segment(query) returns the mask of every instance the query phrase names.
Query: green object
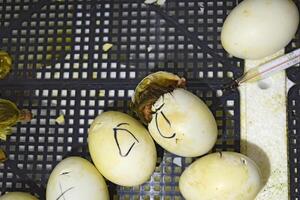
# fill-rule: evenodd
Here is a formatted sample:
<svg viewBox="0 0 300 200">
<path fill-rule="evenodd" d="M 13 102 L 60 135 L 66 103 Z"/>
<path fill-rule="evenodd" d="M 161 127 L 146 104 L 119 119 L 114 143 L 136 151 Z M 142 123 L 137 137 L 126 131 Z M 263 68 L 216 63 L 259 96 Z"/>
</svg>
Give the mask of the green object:
<svg viewBox="0 0 300 200">
<path fill-rule="evenodd" d="M 24 121 L 22 122 L 27 122 L 31 120 L 32 118 L 32 113 L 27 110 L 19 110 L 17 106 L 12 102 L 8 100 L 2 99 L 0 99 L 0 139 L 5 140 L 6 140 L 6 137 L 11 134 L 11 127 L 15 125 L 19 122 Z"/>
<path fill-rule="evenodd" d="M 11 57 L 7 52 L 3 51 L 0 50 L 0 80 L 5 78 L 8 75 L 11 70 L 12 66 L 12 59 Z"/>
</svg>

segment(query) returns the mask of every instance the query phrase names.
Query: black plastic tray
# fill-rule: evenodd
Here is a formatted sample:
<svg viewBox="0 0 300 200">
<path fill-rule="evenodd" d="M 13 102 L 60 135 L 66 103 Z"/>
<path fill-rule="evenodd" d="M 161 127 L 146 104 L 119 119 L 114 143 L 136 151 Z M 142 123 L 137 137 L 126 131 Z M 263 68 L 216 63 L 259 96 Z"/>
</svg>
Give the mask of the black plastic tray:
<svg viewBox="0 0 300 200">
<path fill-rule="evenodd" d="M 32 110 L 36 118 L 29 124 L 23 124 L 18 126 L 15 132 L 6 143 L 2 143 L 7 151 L 9 157 L 12 161 L 1 167 L 0 176 L 2 192 L 14 190 L 25 190 L 32 191 L 30 188 L 26 189 L 26 180 L 18 178 L 19 173 L 25 174 L 39 186 L 41 186 L 41 193 L 46 185 L 48 176 L 55 165 L 63 158 L 70 155 L 80 155 L 88 158 L 88 154 L 86 146 L 87 130 L 94 117 L 100 112 L 111 109 L 123 111 L 127 111 L 127 105 L 134 88 L 131 86 L 112 86 L 98 84 L 92 85 L 67 85 L 61 86 L 56 85 L 28 85 L 18 88 L 14 86 L 6 86 L 5 91 L 0 90 L 3 97 L 16 101 L 25 108 Z M 154 174 L 150 180 L 142 186 L 133 188 L 129 188 L 119 187 L 115 188 L 111 185 L 112 190 L 115 190 L 115 196 L 121 199 L 129 195 L 135 197 L 141 195 L 142 199 L 147 199 L 147 197 L 181 197 L 177 187 L 179 177 L 182 171 L 193 160 L 178 157 L 181 166 L 174 165 L 173 161 L 176 156 L 166 152 L 161 163 L 158 165 Z M 227 97 L 225 106 L 219 107 L 214 113 L 217 119 L 220 132 L 218 141 L 215 150 L 226 150 L 239 151 L 239 116 L 235 113 L 239 113 L 239 96 L 236 92 Z M 215 93 L 205 87 L 189 85 L 189 89 L 202 98 L 209 104 L 214 104 L 216 99 Z M 65 115 L 66 121 L 65 125 L 59 125 L 55 123 L 55 119 L 62 111 Z M 11 170 L 11 165 L 18 165 L 20 171 Z"/>
<path fill-rule="evenodd" d="M 189 82 L 189 89 L 201 97 L 209 104 L 216 104 L 215 92 L 207 87 L 207 83 L 221 84 L 243 73 L 243 64 L 240 60 L 229 57 L 221 47 L 219 35 L 223 21 L 228 12 L 236 5 L 236 1 L 170 1 L 162 8 L 146 5 L 139 1 L 114 1 L 108 0 L 92 1 L 16 1 L 11 0 L 0 3 L 0 26 L 0 47 L 12 55 L 14 62 L 14 68 L 8 79 L 1 81 L 0 93 L 1 97 L 15 101 L 20 107 L 32 110 L 36 117 L 31 123 L 18 125 L 9 140 L 0 144 L 7 150 L 10 160 L 0 167 L 0 192 L 21 190 L 35 193 L 43 199 L 48 176 L 55 165 L 67 155 L 80 155 L 89 158 L 86 146 L 87 130 L 94 117 L 104 110 L 117 110 L 128 111 L 127 103 L 138 81 L 151 72 L 162 70 L 173 72 L 186 77 Z M 192 160 L 178 157 L 165 152 L 151 179 L 142 186 L 131 188 L 117 187 L 109 183 L 112 199 L 182 199 L 178 187 L 178 179 L 183 170 Z M 239 151 L 239 94 L 236 92 L 227 97 L 223 106 L 214 109 L 214 113 L 218 121 L 220 135 L 215 150 L 226 150 Z M 55 125 L 55 118 L 63 112 L 67 121 L 65 125 Z M 113 49 L 106 53 L 102 51 L 102 45 L 107 42 L 114 43 Z M 174 157 L 182 161 L 179 167 L 173 163 Z M 153 48 L 149 53 L 148 47 Z"/>
<path fill-rule="evenodd" d="M 288 96 L 288 122 L 289 130 L 288 135 L 289 149 L 289 154 L 290 176 L 290 189 L 291 199 L 299 199 L 300 197 L 300 186 L 299 182 L 300 176 L 299 172 L 300 168 L 300 144 L 299 146 L 300 140 L 300 89 L 300 85 L 294 85 L 290 90 Z"/>
<path fill-rule="evenodd" d="M 6 142 L 1 141 L 0 146 L 6 150 L 10 160 L 4 165 L 0 165 L 0 194 L 9 191 L 25 191 L 34 193 L 43 199 L 48 176 L 58 162 L 69 155 L 80 155 L 89 159 L 89 155 L 86 148 L 87 130 L 94 117 L 99 113 L 106 110 L 120 110 L 128 113 L 128 102 L 138 81 L 151 72 L 162 70 L 173 72 L 186 77 L 188 81 L 188 89 L 198 95 L 211 106 L 218 122 L 219 138 L 214 150 L 240 151 L 240 111 L 239 92 L 234 92 L 225 98 L 222 105 L 215 107 L 218 102 L 215 92 L 207 84 L 221 85 L 230 79 L 240 76 L 243 72 L 243 61 L 231 57 L 221 48 L 220 37 L 221 28 L 227 13 L 238 4 L 236 0 L 216 0 L 200 1 L 168 0 L 164 7 L 149 6 L 142 3 L 144 1 L 116 0 L 81 1 L 69 0 L 60 1 L 36 0 L 0 0 L 0 49 L 10 52 L 14 61 L 14 68 L 8 79 L 0 81 L 0 97 L 16 101 L 19 107 L 31 109 L 36 118 L 27 124 L 19 124 Z M 164 152 L 151 179 L 141 186 L 132 188 L 121 187 L 108 183 L 112 199 L 183 199 L 178 189 L 178 180 L 181 173 L 193 160 L 188 158 L 183 158 Z M 66 121 L 65 125 L 57 125 L 54 120 L 61 113 L 65 115 Z M 114 43 L 113 48 L 107 53 L 102 51 L 102 45 L 107 42 Z M 148 52 L 148 46 L 153 49 Z"/>
</svg>

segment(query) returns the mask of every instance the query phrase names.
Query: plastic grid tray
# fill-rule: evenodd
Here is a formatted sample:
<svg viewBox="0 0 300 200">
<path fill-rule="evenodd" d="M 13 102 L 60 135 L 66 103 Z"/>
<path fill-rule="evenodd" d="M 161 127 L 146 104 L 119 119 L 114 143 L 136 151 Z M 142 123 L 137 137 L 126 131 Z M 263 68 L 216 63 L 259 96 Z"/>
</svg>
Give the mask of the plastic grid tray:
<svg viewBox="0 0 300 200">
<path fill-rule="evenodd" d="M 14 70 L 7 81 L 16 80 L 33 80 L 40 79 L 51 82 L 63 81 L 93 81 L 101 79 L 101 82 L 110 81 L 129 82 L 127 81 L 140 79 L 150 72 L 161 70 L 166 70 L 179 73 L 191 80 L 220 81 L 242 74 L 242 65 L 240 60 L 228 57 L 227 53 L 222 49 L 220 42 L 220 33 L 223 21 L 227 14 L 236 4 L 236 0 L 224 1 L 167 1 L 165 8 L 159 9 L 173 16 L 180 25 L 195 33 L 201 41 L 201 46 L 210 47 L 217 56 L 221 56 L 223 61 L 227 63 L 226 67 L 205 51 L 192 44 L 197 41 L 192 42 L 175 27 L 155 12 L 154 7 L 148 6 L 139 1 L 120 0 L 116 1 L 105 0 L 95 1 L 39 1 L 30 3 L 28 9 L 22 10 L 22 3 L 30 0 L 17 1 L 20 10 L 15 20 L 12 14 L 16 7 L 15 0 L 8 0 L 0 7 L 6 12 L 1 12 L 1 24 L 6 24 L 7 19 L 10 19 L 7 25 L 0 30 L 1 42 L 1 48 L 11 53 L 14 59 Z M 108 54 L 102 51 L 102 45 L 107 42 L 115 44 Z M 148 47 L 152 47 L 152 51 L 148 53 Z"/>
<path fill-rule="evenodd" d="M 40 86 L 30 85 L 19 88 L 6 86 L 5 90 L 1 89 L 2 98 L 4 97 L 15 101 L 26 108 L 32 110 L 36 118 L 29 124 L 24 124 L 20 125 L 16 128 L 15 132 L 4 145 L 10 159 L 15 161 L 20 170 L 17 174 L 10 169 L 10 165 L 1 166 L 0 175 L 0 187 L 2 191 L 26 189 L 26 182 L 18 178 L 19 173 L 25 174 L 38 185 L 45 187 L 47 182 L 48 175 L 56 164 L 63 158 L 68 155 L 81 155 L 88 158 L 88 153 L 85 146 L 86 142 L 87 130 L 94 117 L 104 110 L 114 110 L 127 111 L 127 105 L 134 88 L 131 86 L 120 89 L 119 85 L 114 86 L 100 85 L 73 85 L 59 86 L 55 85 L 51 86 L 41 85 Z M 152 197 L 179 198 L 180 194 L 177 187 L 179 177 L 183 169 L 193 161 L 191 159 L 178 157 L 170 154 L 166 152 L 161 163 L 157 167 L 155 172 L 150 181 L 139 187 L 131 188 L 119 187 L 115 188 L 115 198 L 120 199 L 126 199 L 126 196 L 136 197 L 141 195 L 141 199 L 146 199 Z M 218 122 L 219 132 L 219 139 L 214 150 L 226 150 L 239 151 L 239 108 L 234 105 L 239 105 L 239 95 L 234 93 L 227 97 L 225 106 L 220 106 L 214 113 Z M 204 87 L 200 87 L 198 86 L 190 86 L 189 89 L 202 98 L 209 104 L 214 104 L 216 99 L 216 94 Z M 59 125 L 55 123 L 55 119 L 62 111 L 65 115 L 66 121 L 65 125 Z M 175 158 L 180 161 L 178 166 L 173 163 Z"/>
<path fill-rule="evenodd" d="M 298 64 L 286 70 L 287 71 L 287 75 L 290 80 L 298 84 L 300 84 L 300 64 Z M 289 46 L 287 49 L 289 51 L 300 47 L 300 28 L 297 33 L 295 39 L 293 41 Z M 300 8 L 300 2 L 298 7 Z"/>
<path fill-rule="evenodd" d="M 299 108 L 300 102 L 300 85 L 294 85 L 290 90 L 288 96 L 288 117 L 289 135 L 288 139 L 289 145 L 289 151 L 290 179 L 290 189 L 291 199 L 296 200 L 300 199 L 300 183 L 299 185 L 300 175 L 299 173 L 300 169 L 300 148 L 299 144 L 300 140 L 300 106 Z"/>
<path fill-rule="evenodd" d="M 5 143 L 1 143 L 8 151 L 13 162 L 9 166 L 4 165 L 0 173 L 1 192 L 16 190 L 32 191 L 34 187 L 33 181 L 43 187 L 52 168 L 65 156 L 65 152 L 73 153 L 77 146 L 86 142 L 85 134 L 89 124 L 99 110 L 117 109 L 127 111 L 126 102 L 133 90 L 136 82 L 148 73 L 162 69 L 177 73 L 186 77 L 192 82 L 191 90 L 210 103 L 215 94 L 206 87 L 201 87 L 201 82 L 211 82 L 219 84 L 228 78 L 239 76 L 242 72 L 242 62 L 237 59 L 229 58 L 233 67 L 226 68 L 207 53 L 191 43 L 183 32 L 177 32 L 179 28 L 163 18 L 154 9 L 139 2 L 125 1 L 50 1 L 8 0 L 0 4 L 0 24 L 1 48 L 11 53 L 14 58 L 14 69 L 8 80 L 1 81 L 1 97 L 17 101 L 20 106 L 32 109 L 36 114 L 36 119 L 29 124 L 19 125 L 15 130 L 15 134 Z M 214 1 L 194 1 L 168 1 L 163 10 L 188 29 L 197 33 L 202 41 L 223 57 L 228 55 L 221 48 L 218 35 L 226 14 L 236 5 L 236 1 Z M 114 199 L 160 199 L 163 195 L 165 199 L 180 199 L 177 184 L 180 173 L 192 160 L 181 158 L 182 167 L 176 166 L 173 161 L 176 156 L 166 153 L 150 181 L 142 186 L 135 188 L 114 187 Z M 216 148 L 239 151 L 239 94 L 232 94 L 225 105 L 218 108 L 214 113 L 218 120 L 220 136 Z M 54 120 L 60 112 L 65 112 L 68 123 L 62 127 L 55 124 Z M 108 41 L 114 43 L 114 48 L 107 54 L 101 51 L 102 44 Z M 75 153 L 88 157 L 88 151 L 84 148 Z M 109 96 L 98 95 L 100 91 L 106 91 Z M 81 117 L 80 112 L 91 113 Z M 82 105 L 82 109 L 78 110 L 75 105 Z M 149 46 L 153 49 L 150 53 L 146 50 Z M 17 173 L 14 164 L 20 169 Z M 94 92 L 90 92 L 90 88 L 95 88 Z M 204 96 L 199 91 L 206 91 Z M 128 26 L 133 28 L 131 33 Z M 28 177 L 21 176 L 26 173 Z"/>
<path fill-rule="evenodd" d="M 300 178 L 300 163 L 299 165 L 300 156 L 299 152 L 300 152 L 299 146 L 300 138 L 300 109 L 299 105 L 300 101 L 300 66 L 299 64 L 294 67 L 287 69 L 288 78 L 292 81 L 297 84 L 290 89 L 288 95 L 288 127 L 289 159 L 290 179 L 289 177 L 290 183 L 290 194 L 292 200 L 300 200 L 300 186 L 299 182 Z M 287 48 L 287 52 L 292 50 L 300 47 L 300 29 L 299 29 L 294 39 Z M 295 1 L 299 9 L 300 7 L 300 1 Z"/>
<path fill-rule="evenodd" d="M 10 160 L 0 168 L 0 192 L 19 190 L 37 193 L 43 199 L 48 176 L 53 168 L 60 160 L 69 155 L 79 155 L 88 158 L 86 146 L 87 130 L 93 118 L 104 110 L 118 110 L 127 111 L 127 103 L 137 82 L 151 72 L 164 69 L 185 76 L 190 81 L 189 88 L 204 99 L 209 104 L 217 104 L 215 91 L 201 85 L 201 82 L 211 82 L 219 84 L 227 78 L 235 77 L 242 73 L 242 62 L 237 59 L 229 58 L 220 45 L 219 32 L 226 14 L 236 5 L 236 1 L 211 1 L 207 2 L 191 1 L 169 1 L 163 9 L 170 15 L 176 16 L 178 23 L 187 25 L 188 29 L 197 33 L 205 45 L 210 47 L 228 62 L 233 64 L 229 67 L 224 67 L 205 51 L 193 45 L 187 37 L 174 26 L 157 14 L 154 7 L 147 6 L 137 1 L 48 1 L 9 0 L 0 3 L 0 11 L 1 37 L 0 44 L 2 49 L 10 52 L 14 60 L 14 68 L 8 79 L 0 82 L 0 97 L 16 101 L 20 107 L 27 108 L 33 111 L 35 118 L 30 124 L 21 124 L 16 127 L 14 133 L 7 142 L 0 142 L 8 153 Z M 111 198 L 116 199 L 181 199 L 177 184 L 181 172 L 193 160 L 186 158 L 181 158 L 165 152 L 150 181 L 139 187 L 130 188 L 110 186 Z M 226 98 L 224 105 L 219 107 L 214 111 L 219 127 L 219 138 L 215 150 L 225 150 L 239 151 L 239 93 L 233 93 Z M 66 119 L 65 125 L 55 125 L 55 117 L 64 112 Z M 107 42 L 112 42 L 115 46 L 107 53 L 102 52 L 102 45 Z M 151 53 L 146 49 L 151 46 Z M 173 163 L 175 158 L 177 165 Z"/>
</svg>

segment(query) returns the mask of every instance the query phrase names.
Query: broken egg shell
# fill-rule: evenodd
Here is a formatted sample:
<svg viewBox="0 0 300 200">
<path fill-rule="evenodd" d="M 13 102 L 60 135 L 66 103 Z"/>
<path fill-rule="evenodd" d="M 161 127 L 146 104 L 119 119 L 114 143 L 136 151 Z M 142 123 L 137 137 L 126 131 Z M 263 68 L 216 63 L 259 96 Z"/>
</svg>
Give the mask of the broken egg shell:
<svg viewBox="0 0 300 200">
<path fill-rule="evenodd" d="M 172 92 L 162 95 L 155 103 L 152 108 L 153 113 L 151 122 L 148 125 L 149 132 L 156 142 L 168 151 L 174 154 L 185 157 L 195 157 L 203 155 L 212 149 L 217 139 L 218 130 L 215 118 L 207 106 L 202 100 L 192 93 L 179 87 Z"/>
</svg>

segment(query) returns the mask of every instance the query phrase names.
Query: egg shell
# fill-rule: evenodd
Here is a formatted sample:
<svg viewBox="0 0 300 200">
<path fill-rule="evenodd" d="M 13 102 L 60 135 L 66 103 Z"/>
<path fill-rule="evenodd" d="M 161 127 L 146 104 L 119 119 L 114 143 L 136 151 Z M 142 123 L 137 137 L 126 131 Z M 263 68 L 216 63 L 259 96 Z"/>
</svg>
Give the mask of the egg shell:
<svg viewBox="0 0 300 200">
<path fill-rule="evenodd" d="M 109 200 L 109 196 L 107 186 L 104 179 L 97 169 L 88 161 L 82 158 L 78 157 L 68 157 L 60 162 L 54 169 L 51 173 L 48 181 L 46 193 L 46 199 L 49 200 L 65 199 L 66 200 L 70 199 L 73 200 L 81 200 L 85 199 L 92 200 Z"/>
<path fill-rule="evenodd" d="M 104 177 L 116 184 L 124 186 L 134 186 L 142 184 L 150 178 L 155 169 L 157 156 L 154 142 L 146 128 L 138 121 L 126 114 L 114 111 L 108 111 L 110 112 L 105 112 L 98 116 L 93 122 L 89 130 L 88 143 L 91 156 L 95 165 Z"/>
<path fill-rule="evenodd" d="M 35 197 L 30 194 L 22 192 L 9 192 L 4 195 L 0 197 L 0 200 L 37 200 L 39 199 Z"/>
<path fill-rule="evenodd" d="M 151 121 L 148 126 L 149 131 L 156 142 L 168 151 L 179 156 L 190 157 L 194 157 L 202 155 L 212 149 L 217 139 L 218 130 L 215 118 L 207 106 L 202 100 L 192 93 L 183 89 L 175 89 L 173 92 L 165 94 L 158 99 L 153 106 L 152 110 L 154 113 Z"/>
<path fill-rule="evenodd" d="M 242 154 L 233 152 L 221 152 L 207 155 L 197 160 L 188 167 L 185 170 L 181 176 L 179 182 L 179 187 L 182 194 L 186 200 L 216 200 L 220 199 L 233 200 L 253 200 L 255 198 L 262 187 L 262 180 L 260 170 L 252 160 Z"/>
<path fill-rule="evenodd" d="M 221 41 L 225 50 L 234 56 L 245 59 L 260 59 L 273 54 L 286 46 L 292 39 L 295 35 L 299 22 L 299 12 L 297 7 L 292 0 L 243 0 L 238 6 L 234 8 L 224 22 L 221 34 Z"/>
</svg>

